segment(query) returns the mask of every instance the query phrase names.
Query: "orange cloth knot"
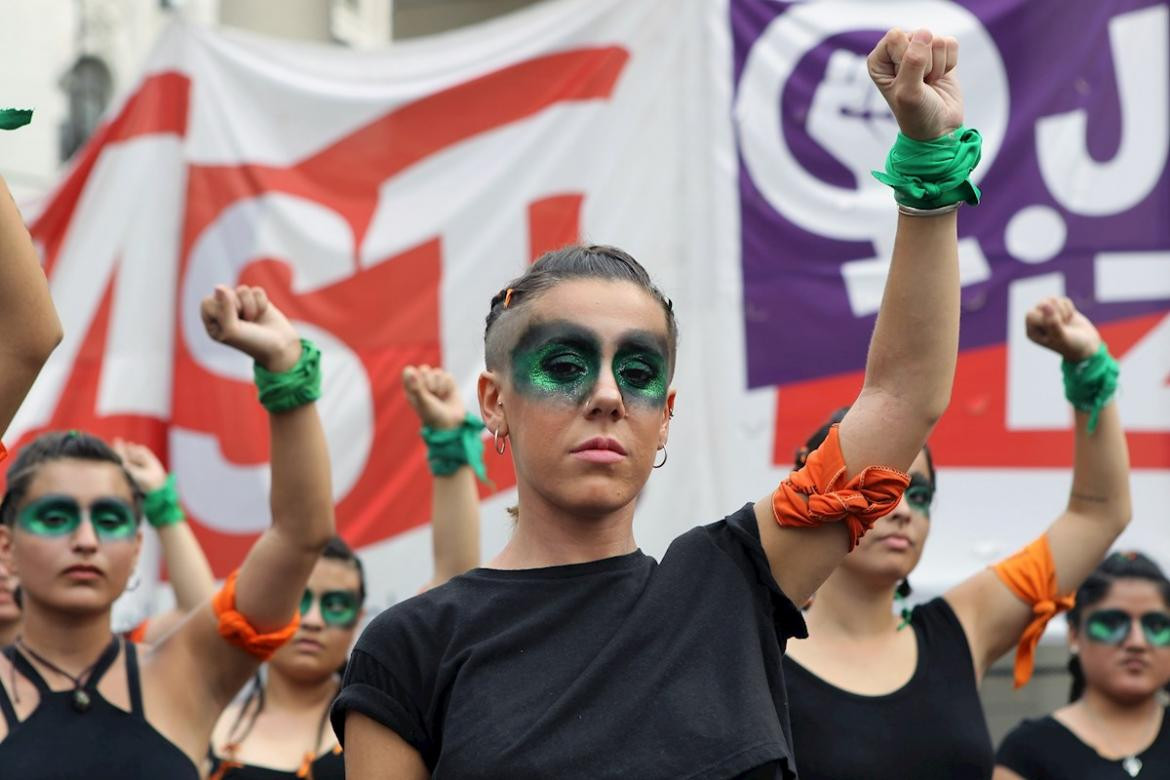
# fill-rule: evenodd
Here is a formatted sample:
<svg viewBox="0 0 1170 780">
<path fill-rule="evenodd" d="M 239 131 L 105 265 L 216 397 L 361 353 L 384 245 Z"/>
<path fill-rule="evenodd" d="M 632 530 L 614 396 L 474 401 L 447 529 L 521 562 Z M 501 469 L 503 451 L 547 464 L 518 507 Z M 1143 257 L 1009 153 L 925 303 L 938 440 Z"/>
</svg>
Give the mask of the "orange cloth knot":
<svg viewBox="0 0 1170 780">
<path fill-rule="evenodd" d="M 772 508 L 777 523 L 782 526 L 809 527 L 829 522 L 844 521 L 848 530 L 851 550 L 878 519 L 894 509 L 909 483 L 909 475 L 894 469 L 871 465 L 846 483 L 847 470 L 839 441 L 838 426 L 834 425 L 823 443 L 807 457 L 804 465 L 781 483 L 772 495 Z"/>
<path fill-rule="evenodd" d="M 299 627 L 300 615 L 296 612 L 286 627 L 261 635 L 235 607 L 235 588 L 238 570 L 229 575 L 222 588 L 212 599 L 213 610 L 218 620 L 218 630 L 220 635 L 231 644 L 236 646 L 265 662 L 284 644 L 291 639 Z"/>
<path fill-rule="evenodd" d="M 137 645 L 145 641 L 149 619 L 146 619 L 125 634 L 126 640 Z"/>
<path fill-rule="evenodd" d="M 994 566 L 993 570 L 1002 582 L 1022 601 L 1032 606 L 1033 618 L 1022 634 L 1017 647 L 1013 678 L 1015 689 L 1024 686 L 1030 679 L 1034 669 L 1036 648 L 1049 621 L 1057 614 L 1071 608 L 1074 603 L 1074 594 L 1059 595 L 1054 563 L 1046 534 Z"/>
</svg>

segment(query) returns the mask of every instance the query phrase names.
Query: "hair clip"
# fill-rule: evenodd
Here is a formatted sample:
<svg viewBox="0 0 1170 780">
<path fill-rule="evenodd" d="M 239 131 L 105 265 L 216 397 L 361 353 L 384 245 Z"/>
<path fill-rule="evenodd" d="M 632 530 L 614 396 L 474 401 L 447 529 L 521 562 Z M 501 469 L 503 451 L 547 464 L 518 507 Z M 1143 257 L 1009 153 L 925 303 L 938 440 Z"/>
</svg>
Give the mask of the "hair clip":
<svg viewBox="0 0 1170 780">
<path fill-rule="evenodd" d="M 514 291 L 514 288 L 507 288 L 506 293 L 504 299 L 503 306 L 505 309 L 509 307 Z"/>
</svg>

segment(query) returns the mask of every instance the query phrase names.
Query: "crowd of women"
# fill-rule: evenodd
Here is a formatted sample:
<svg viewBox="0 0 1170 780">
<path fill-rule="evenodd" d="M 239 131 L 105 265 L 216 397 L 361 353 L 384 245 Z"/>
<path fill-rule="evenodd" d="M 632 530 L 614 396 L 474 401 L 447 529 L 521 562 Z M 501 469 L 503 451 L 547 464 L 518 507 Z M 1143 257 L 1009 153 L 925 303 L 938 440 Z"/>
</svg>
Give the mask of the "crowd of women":
<svg viewBox="0 0 1170 780">
<path fill-rule="evenodd" d="M 315 403 L 321 392 L 320 356 L 257 287 L 216 287 L 201 304 L 209 336 L 253 359 L 258 396 L 269 415 L 272 525 L 219 587 L 182 513 L 178 487 L 149 448 L 72 431 L 42 434 L 13 454 L 0 513 L 0 776 L 19 778 L 789 778 L 1170 778 L 1170 730 L 1163 690 L 1170 681 L 1170 580 L 1139 552 L 1107 553 L 1130 519 L 1127 449 L 1114 398 L 1119 370 L 1095 327 L 1067 298 L 1038 301 L 1023 324 L 1032 340 L 1062 356 L 1065 392 L 1075 411 L 1075 453 L 1069 498 L 1048 523 L 1024 549 L 911 610 L 899 610 L 929 534 L 937 476 L 927 437 L 949 402 L 959 337 L 957 207 L 981 198 L 969 175 L 979 159 L 979 134 L 964 127 L 954 39 L 892 29 L 869 55 L 869 71 L 902 130 L 879 178 L 894 189 L 899 232 L 859 394 L 808 439 L 789 478 L 731 514 L 678 536 L 658 561 L 639 551 L 631 529 L 636 502 L 667 442 L 675 401 L 675 309 L 633 257 L 608 245 L 570 247 L 547 254 L 493 297 L 488 309 L 477 418 L 466 412 L 451 376 L 427 365 L 406 370 L 402 387 L 419 419 L 433 477 L 434 576 L 421 593 L 374 617 L 354 644 L 367 589 L 361 561 L 335 533 L 328 457 Z M 32 244 L 7 191 L 0 195 L 0 430 L 6 427 L 62 333 Z M 1046 624 L 1067 609 L 1074 685 L 1069 704 L 1044 718 L 1022 722 L 994 752 L 976 689 L 992 663 L 1016 647 L 1015 683 L 1027 683 Z M 143 519 L 158 533 L 176 596 L 175 608 L 121 635 L 111 629 L 111 606 L 127 587 L 143 540 Z M 514 460 L 518 497 L 511 538 L 496 556 L 480 567 L 476 476 L 483 477 L 484 427 L 498 455 Z"/>
</svg>

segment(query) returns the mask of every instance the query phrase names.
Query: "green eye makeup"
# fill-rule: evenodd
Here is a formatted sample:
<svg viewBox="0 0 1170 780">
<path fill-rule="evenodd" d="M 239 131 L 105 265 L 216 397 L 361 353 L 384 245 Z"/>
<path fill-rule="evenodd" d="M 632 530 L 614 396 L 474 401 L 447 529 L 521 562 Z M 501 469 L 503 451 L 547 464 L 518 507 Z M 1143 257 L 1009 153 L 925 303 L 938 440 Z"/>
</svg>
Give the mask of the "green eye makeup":
<svg viewBox="0 0 1170 780">
<path fill-rule="evenodd" d="M 87 510 L 83 510 L 76 500 L 69 496 L 59 495 L 48 495 L 35 500 L 21 510 L 17 519 L 21 528 L 27 532 L 42 537 L 68 536 L 80 527 L 84 514 L 88 515 L 96 536 L 101 541 L 114 541 L 132 538 L 137 532 L 138 520 L 132 506 L 122 500 L 113 498 L 101 498 L 94 502 Z"/>
<path fill-rule="evenodd" d="M 356 592 L 345 590 L 323 591 L 319 597 L 320 613 L 323 621 L 327 626 L 345 628 L 349 628 L 356 624 L 360 606 Z M 300 605 L 300 613 L 303 617 L 310 611 L 314 602 L 317 598 L 311 589 L 306 589 L 303 594 Z"/>
<path fill-rule="evenodd" d="M 919 474 L 912 474 L 910 483 L 905 492 L 906 500 L 911 507 L 929 517 L 934 493 L 934 489 L 928 478 Z"/>
<path fill-rule="evenodd" d="M 511 355 L 513 385 L 520 391 L 534 396 L 561 400 L 576 405 L 584 402 L 595 387 L 601 372 L 601 348 L 598 338 L 591 331 L 569 323 L 536 323 L 520 338 Z M 644 403 L 659 407 L 665 404 L 668 388 L 665 350 L 653 335 L 637 332 L 624 341 L 614 358 L 612 368 L 616 382 L 626 403 Z"/>
<path fill-rule="evenodd" d="M 1122 644 L 1130 634 L 1133 618 L 1129 613 L 1119 609 L 1097 610 L 1085 618 L 1085 634 L 1091 640 L 1098 643 L 1118 646 Z M 1170 647 L 1170 614 L 1163 612 L 1149 612 L 1140 616 L 1139 621 L 1144 635 L 1149 644 L 1155 647 Z"/>
</svg>

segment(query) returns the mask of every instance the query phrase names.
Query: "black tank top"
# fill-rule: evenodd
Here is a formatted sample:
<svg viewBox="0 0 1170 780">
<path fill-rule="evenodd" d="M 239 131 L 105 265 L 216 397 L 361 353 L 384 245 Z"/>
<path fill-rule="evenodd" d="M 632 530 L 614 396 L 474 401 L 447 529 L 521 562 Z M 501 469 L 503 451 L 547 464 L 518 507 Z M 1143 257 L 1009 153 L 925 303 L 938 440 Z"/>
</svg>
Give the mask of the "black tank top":
<svg viewBox="0 0 1170 780">
<path fill-rule="evenodd" d="M 910 623 L 917 637 L 918 655 L 916 670 L 907 685 L 887 695 L 861 696 L 828 684 L 786 655 L 783 660 L 788 695 L 797 770 L 801 780 L 939 780 L 987 780 L 993 772 L 994 753 L 977 689 L 973 662 L 965 632 L 949 604 L 941 597 L 914 608 Z M 878 661 L 859 659 L 859 665 Z"/>
<path fill-rule="evenodd" d="M 73 706 L 74 691 L 52 691 L 34 666 L 11 645 L 2 651 L 20 673 L 34 684 L 40 695 L 39 706 L 23 721 L 19 721 L 6 689 L 0 685 L 0 707 L 8 726 L 8 734 L 0 743 L 0 771 L 4 776 L 26 780 L 75 780 L 79 778 L 116 778 L 120 780 L 199 780 L 199 771 L 189 758 L 174 744 L 161 735 L 144 717 L 136 651 L 132 643 L 118 642 L 99 660 L 84 687 L 93 703 L 86 712 L 77 712 Z M 106 701 L 97 690 L 98 684 L 117 656 L 119 644 L 125 647 L 126 672 L 131 711 L 127 712 Z"/>
</svg>

